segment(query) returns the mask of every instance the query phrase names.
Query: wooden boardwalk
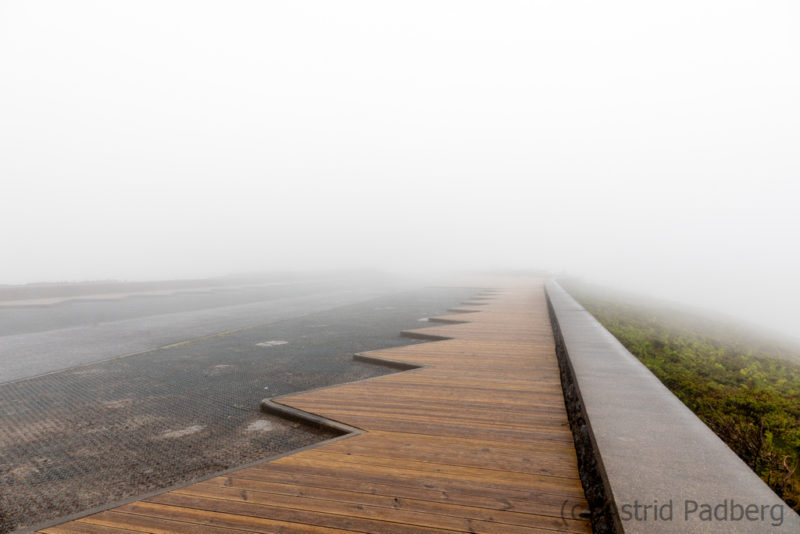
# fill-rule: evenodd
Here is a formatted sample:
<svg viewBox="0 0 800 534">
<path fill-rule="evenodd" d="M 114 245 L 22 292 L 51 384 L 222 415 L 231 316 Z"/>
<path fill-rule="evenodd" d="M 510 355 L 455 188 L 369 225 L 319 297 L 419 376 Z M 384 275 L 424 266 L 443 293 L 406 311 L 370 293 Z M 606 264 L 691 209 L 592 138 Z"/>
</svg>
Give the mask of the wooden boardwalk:
<svg viewBox="0 0 800 534">
<path fill-rule="evenodd" d="M 352 426 L 364 431 L 319 446 L 41 531 L 49 534 L 81 532 L 111 534 L 134 533 L 340 533 L 419 534 L 439 532 L 527 533 L 592 532 L 587 520 L 569 518 L 575 511 L 588 509 L 577 472 L 576 457 L 566 416 L 552 334 L 542 283 L 488 291 L 454 315 L 438 318 L 440 325 L 408 332 L 412 335 L 445 337 L 451 339 L 366 353 L 370 356 L 423 366 L 418 369 L 276 399 L 282 404 Z"/>
</svg>

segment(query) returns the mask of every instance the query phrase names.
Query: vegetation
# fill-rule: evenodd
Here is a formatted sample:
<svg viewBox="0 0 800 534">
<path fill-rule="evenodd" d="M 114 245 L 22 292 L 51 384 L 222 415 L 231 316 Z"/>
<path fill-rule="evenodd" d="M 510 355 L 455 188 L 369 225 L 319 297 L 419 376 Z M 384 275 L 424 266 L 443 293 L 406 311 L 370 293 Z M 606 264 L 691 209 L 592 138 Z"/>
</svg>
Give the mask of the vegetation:
<svg viewBox="0 0 800 534">
<path fill-rule="evenodd" d="M 765 482 L 795 510 L 800 511 L 800 368 L 800 349 L 771 341 L 764 336 L 719 320 L 626 296 L 613 295 L 579 283 L 565 281 L 564 287 L 663 382 L 679 398 L 743 459 Z"/>
</svg>

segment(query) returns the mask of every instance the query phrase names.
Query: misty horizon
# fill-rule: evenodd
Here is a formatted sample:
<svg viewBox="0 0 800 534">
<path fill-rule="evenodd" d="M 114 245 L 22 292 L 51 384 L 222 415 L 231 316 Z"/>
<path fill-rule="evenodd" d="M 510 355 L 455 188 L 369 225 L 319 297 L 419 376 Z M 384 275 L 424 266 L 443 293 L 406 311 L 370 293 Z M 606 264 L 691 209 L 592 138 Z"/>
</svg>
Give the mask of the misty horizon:
<svg viewBox="0 0 800 534">
<path fill-rule="evenodd" d="M 582 278 L 605 286 L 707 308 L 800 338 L 797 230 L 800 226 L 799 101 L 800 7 L 794 2 L 674 2 L 662 7 L 630 2 L 559 4 L 547 2 L 407 2 L 400 6 L 358 2 L 289 4 L 186 2 L 33 2 L 0 4 L 0 178 L 0 233 L 4 250 L 0 284 L 77 280 L 150 280 L 204 278 L 239 272 L 373 269 L 424 278 L 459 270 L 535 269 Z"/>
</svg>

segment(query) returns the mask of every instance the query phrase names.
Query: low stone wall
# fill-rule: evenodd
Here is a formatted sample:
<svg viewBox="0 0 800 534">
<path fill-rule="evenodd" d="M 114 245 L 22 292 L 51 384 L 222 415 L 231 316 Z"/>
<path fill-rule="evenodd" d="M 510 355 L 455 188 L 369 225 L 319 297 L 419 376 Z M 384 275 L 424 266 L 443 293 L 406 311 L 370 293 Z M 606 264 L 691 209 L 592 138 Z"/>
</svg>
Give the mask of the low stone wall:
<svg viewBox="0 0 800 534">
<path fill-rule="evenodd" d="M 551 280 L 546 286 L 561 365 L 566 398 L 580 461 L 584 486 L 593 511 L 595 532 L 646 533 L 676 533 L 699 532 L 719 533 L 800 532 L 800 517 L 773 492 L 746 464 L 558 284 Z"/>
</svg>

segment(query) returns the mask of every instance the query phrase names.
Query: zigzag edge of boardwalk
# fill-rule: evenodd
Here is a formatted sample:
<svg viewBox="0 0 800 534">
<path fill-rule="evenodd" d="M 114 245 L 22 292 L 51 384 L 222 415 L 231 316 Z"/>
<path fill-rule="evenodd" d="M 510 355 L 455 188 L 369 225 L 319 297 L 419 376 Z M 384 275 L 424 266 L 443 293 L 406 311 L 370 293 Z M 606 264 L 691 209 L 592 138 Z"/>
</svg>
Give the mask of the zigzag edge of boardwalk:
<svg viewBox="0 0 800 534">
<path fill-rule="evenodd" d="M 523 533 L 592 532 L 588 520 L 572 516 L 575 510 L 588 509 L 578 475 L 576 455 L 566 415 L 552 331 L 541 280 L 524 286 L 511 285 L 486 292 L 452 312 L 470 312 L 434 318 L 437 325 L 404 333 L 437 341 L 364 353 L 361 358 L 386 360 L 410 370 L 361 381 L 270 399 L 299 416 L 350 434 L 288 455 L 39 531 L 50 534 L 80 532 L 106 534 L 139 533 L 327 533 L 362 532 L 409 534 L 443 532 Z"/>
</svg>

